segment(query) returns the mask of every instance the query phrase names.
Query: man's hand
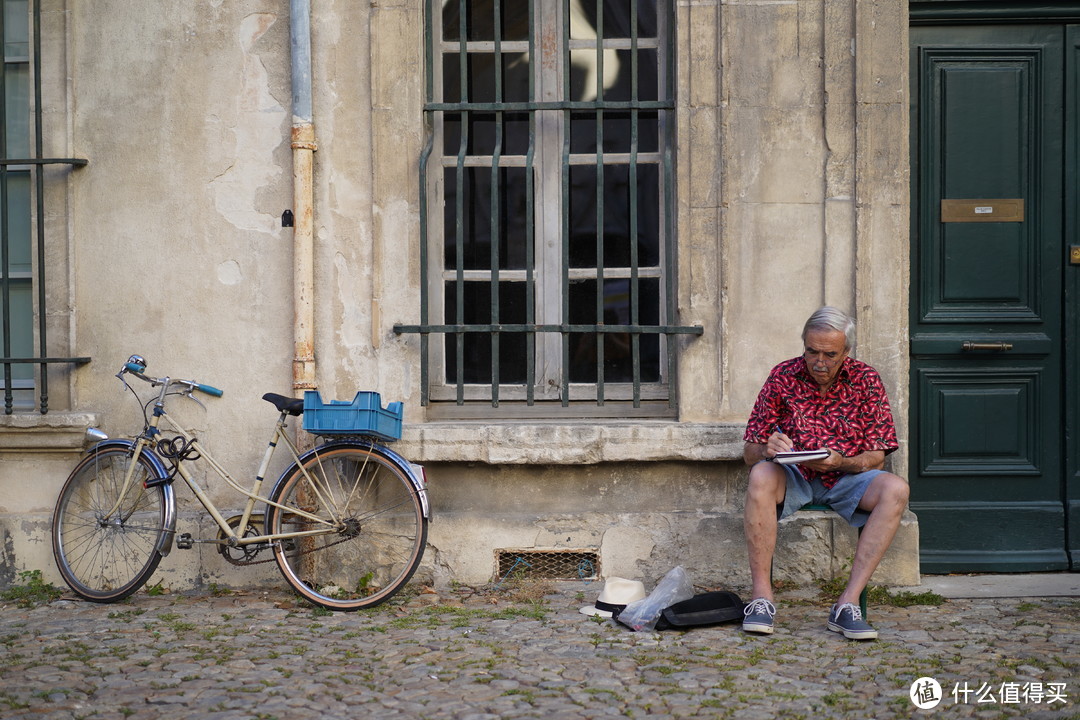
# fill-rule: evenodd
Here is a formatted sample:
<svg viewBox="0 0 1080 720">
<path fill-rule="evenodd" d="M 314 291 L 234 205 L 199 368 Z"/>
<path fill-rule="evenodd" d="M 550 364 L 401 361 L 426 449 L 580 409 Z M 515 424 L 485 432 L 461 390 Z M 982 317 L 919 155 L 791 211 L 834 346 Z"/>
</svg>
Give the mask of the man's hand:
<svg viewBox="0 0 1080 720">
<path fill-rule="evenodd" d="M 783 433 L 776 431 L 769 438 L 766 445 L 766 457 L 770 458 L 775 457 L 777 453 L 790 451 L 794 449 L 792 441 Z"/>
<path fill-rule="evenodd" d="M 820 472 L 829 472 L 841 469 L 841 464 L 847 459 L 837 451 L 827 448 L 829 452 L 829 456 L 822 459 L 803 462 L 799 465 L 815 471 Z"/>
<path fill-rule="evenodd" d="M 880 450 L 868 451 L 849 458 L 829 448 L 829 457 L 818 460 L 801 463 L 805 468 L 819 472 L 826 472 L 839 471 L 850 474 L 855 474 L 874 469 L 881 469 L 884 464 L 885 452 Z"/>
<path fill-rule="evenodd" d="M 778 431 L 769 436 L 766 444 L 754 443 L 745 443 L 744 448 L 744 462 L 748 465 L 753 465 L 760 461 L 773 458 L 777 453 L 790 451 L 794 448 L 791 439 Z"/>
</svg>

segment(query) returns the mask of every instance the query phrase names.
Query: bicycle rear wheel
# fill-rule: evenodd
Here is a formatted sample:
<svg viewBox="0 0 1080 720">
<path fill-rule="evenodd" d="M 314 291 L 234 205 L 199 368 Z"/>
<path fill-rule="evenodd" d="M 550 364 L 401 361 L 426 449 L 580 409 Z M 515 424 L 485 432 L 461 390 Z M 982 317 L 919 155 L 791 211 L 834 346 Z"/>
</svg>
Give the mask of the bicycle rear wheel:
<svg viewBox="0 0 1080 720">
<path fill-rule="evenodd" d="M 52 519 L 53 554 L 63 579 L 78 596 L 94 602 L 116 602 L 130 596 L 144 584 L 159 564 L 161 557 L 157 550 L 165 531 L 166 504 L 163 487 L 144 488 L 143 481 L 160 476 L 146 457 L 140 457 L 126 496 L 117 504 L 127 471 L 132 461 L 127 448 L 107 448 L 93 452 L 81 461 L 71 473 L 60 493 Z"/>
<path fill-rule="evenodd" d="M 365 445 L 347 445 L 322 449 L 306 461 L 303 469 L 294 465 L 275 489 L 270 500 L 290 509 L 268 506 L 267 527 L 271 534 L 312 532 L 326 527 L 325 533 L 274 541 L 275 558 L 286 581 L 308 601 L 328 609 L 349 611 L 374 606 L 390 598 L 409 581 L 421 560 L 427 538 L 427 523 L 419 496 L 402 467 Z"/>
</svg>

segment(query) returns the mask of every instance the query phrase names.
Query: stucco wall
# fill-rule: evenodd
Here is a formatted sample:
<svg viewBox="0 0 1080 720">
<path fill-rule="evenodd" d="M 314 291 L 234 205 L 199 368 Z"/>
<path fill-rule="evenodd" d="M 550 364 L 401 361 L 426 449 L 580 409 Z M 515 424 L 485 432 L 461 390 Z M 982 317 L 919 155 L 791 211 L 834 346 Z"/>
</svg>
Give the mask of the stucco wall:
<svg viewBox="0 0 1080 720">
<path fill-rule="evenodd" d="M 494 551 L 503 547 L 585 547 L 600 550 L 605 573 L 657 577 L 677 561 L 691 566 L 702 581 L 737 581 L 746 573 L 741 526 L 741 425 L 770 366 L 800 352 L 799 330 L 808 313 L 825 302 L 853 311 L 859 322 L 858 354 L 883 373 L 904 438 L 906 423 L 907 182 L 906 7 L 905 2 L 705 0 L 677 5 L 676 233 L 679 322 L 703 326 L 703 336 L 680 339 L 679 421 L 429 422 L 420 401 L 419 339 L 393 333 L 394 324 L 419 322 L 419 222 L 417 165 L 423 140 L 423 10 L 419 0 L 326 0 L 313 4 L 316 327 L 317 376 L 325 397 L 345 398 L 360 387 L 406 403 L 406 433 L 397 450 L 431 468 L 434 520 L 426 573 L 434 581 L 481 582 L 491 577 Z M 226 396 L 186 409 L 185 419 L 241 479 L 253 471 L 275 419 L 263 392 L 291 393 L 293 245 L 279 218 L 291 202 L 288 10 L 285 0 L 146 3 L 47 1 L 45 82 L 50 153 L 86 156 L 90 164 L 49 185 L 63 199 L 50 222 L 66 272 L 54 279 L 58 320 L 71 352 L 94 358 L 57 391 L 71 394 L 68 436 L 91 415 L 115 434 L 139 429 L 139 409 L 112 376 L 131 352 L 146 356 L 151 372 L 191 378 L 223 388 Z M 8 539 L 0 563 L 7 569 L 43 568 L 55 578 L 46 536 L 50 502 L 77 454 L 72 443 L 46 460 L 28 450 L 5 453 L 0 529 Z M 168 557 L 160 571 L 177 584 L 275 582 L 273 570 L 236 571 L 205 549 Z M 829 519 L 810 517 L 811 536 L 791 571 L 834 572 L 847 545 L 817 555 Z M 883 580 L 910 583 L 917 575 L 917 528 L 910 518 Z M 210 495 L 228 508 L 240 503 L 211 478 Z M 904 450 L 892 457 L 893 470 L 905 472 Z"/>
</svg>

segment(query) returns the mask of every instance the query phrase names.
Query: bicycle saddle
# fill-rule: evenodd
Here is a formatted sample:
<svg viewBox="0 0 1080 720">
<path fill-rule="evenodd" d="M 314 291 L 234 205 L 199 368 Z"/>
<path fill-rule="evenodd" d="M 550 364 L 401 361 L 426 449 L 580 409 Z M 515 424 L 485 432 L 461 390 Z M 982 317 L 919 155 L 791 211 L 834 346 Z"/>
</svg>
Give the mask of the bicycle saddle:
<svg viewBox="0 0 1080 720">
<path fill-rule="evenodd" d="M 285 396 L 274 393 L 268 393 L 263 395 L 263 399 L 271 403 L 281 412 L 285 412 L 293 416 L 298 416 L 302 414 L 304 403 L 303 399 L 298 399 Z"/>
</svg>

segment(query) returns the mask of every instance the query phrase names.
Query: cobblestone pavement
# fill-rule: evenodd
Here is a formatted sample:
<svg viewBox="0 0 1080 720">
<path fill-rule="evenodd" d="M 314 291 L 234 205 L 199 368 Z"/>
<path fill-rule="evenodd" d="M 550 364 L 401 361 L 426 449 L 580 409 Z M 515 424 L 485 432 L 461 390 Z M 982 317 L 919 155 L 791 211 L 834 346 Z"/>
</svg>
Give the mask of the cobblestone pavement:
<svg viewBox="0 0 1080 720">
<path fill-rule="evenodd" d="M 559 583 L 529 597 L 464 589 L 428 594 L 354 614 L 327 613 L 302 603 L 284 591 L 154 596 L 141 593 L 123 604 L 97 605 L 65 598 L 31 608 L 0 602 L 0 718 L 66 719 L 71 718 L 381 718 L 543 718 L 550 720 L 619 717 L 685 718 L 964 717 L 1080 718 L 1080 598 L 950 600 L 941 606 L 870 607 L 871 620 L 882 636 L 877 642 L 853 642 L 825 629 L 827 601 L 781 594 L 775 635 L 746 636 L 736 624 L 684 632 L 638 632 L 581 615 L 577 609 L 595 599 L 599 584 Z M 934 710 L 917 709 L 909 694 L 917 678 L 933 678 L 941 685 L 941 702 Z"/>
</svg>

